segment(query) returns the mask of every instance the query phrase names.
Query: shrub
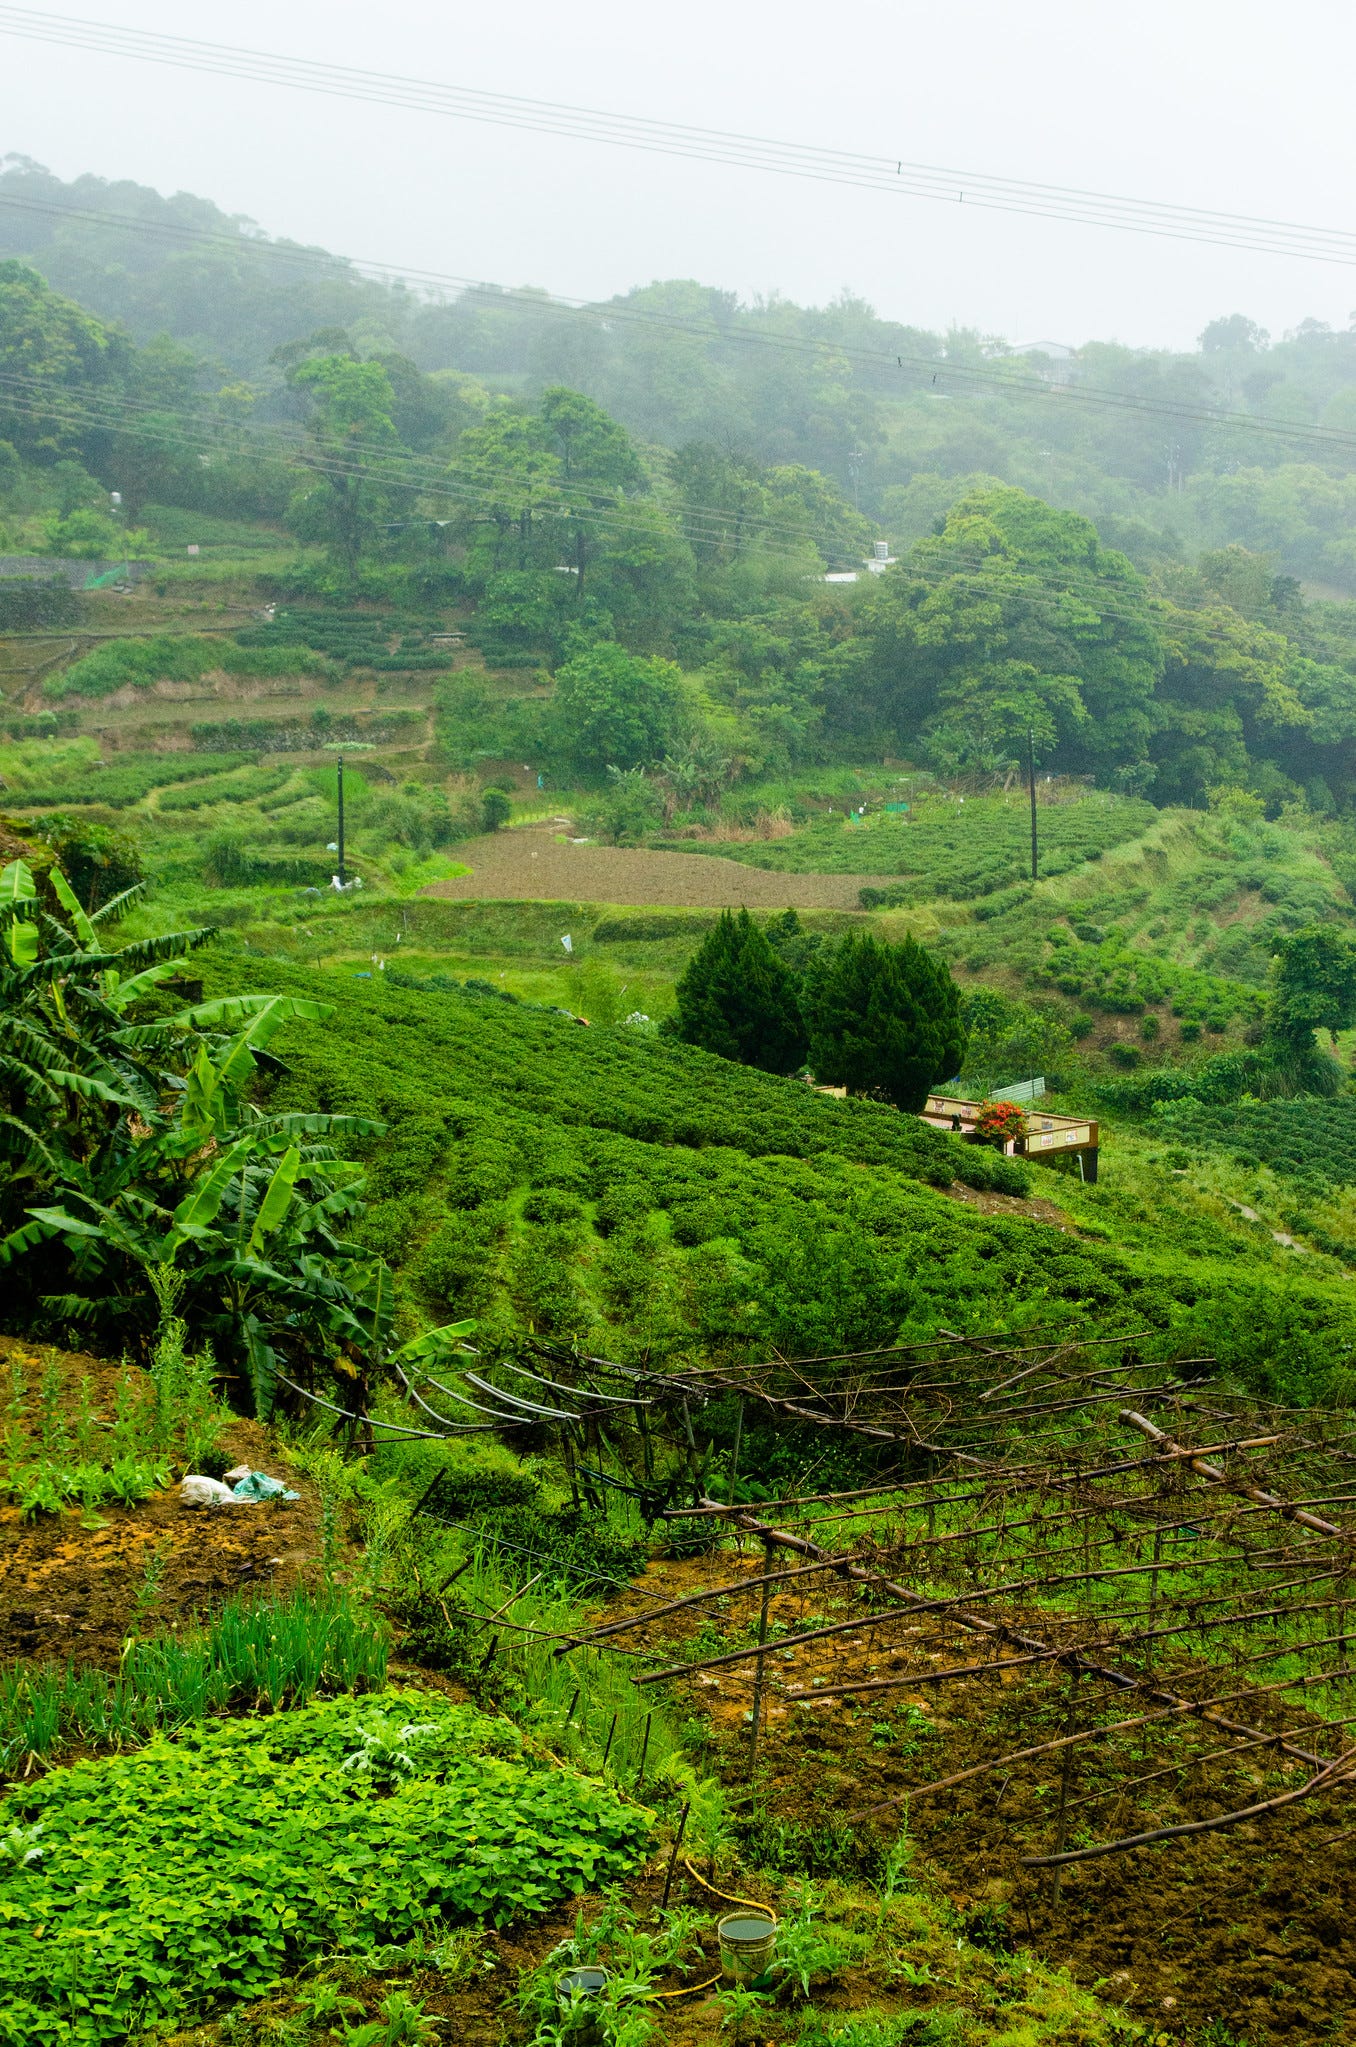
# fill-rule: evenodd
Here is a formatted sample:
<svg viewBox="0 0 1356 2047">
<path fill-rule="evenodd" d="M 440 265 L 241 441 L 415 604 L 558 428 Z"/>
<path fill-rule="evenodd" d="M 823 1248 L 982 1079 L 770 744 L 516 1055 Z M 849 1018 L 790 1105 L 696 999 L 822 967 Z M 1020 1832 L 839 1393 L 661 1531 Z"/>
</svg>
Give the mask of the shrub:
<svg viewBox="0 0 1356 2047">
<path fill-rule="evenodd" d="M 512 814 L 512 803 L 508 792 L 494 784 L 482 790 L 481 805 L 481 821 L 485 832 L 495 832 L 510 822 Z"/>
<path fill-rule="evenodd" d="M 1027 1128 L 1026 1116 L 1019 1106 L 1009 1101 L 984 1101 L 974 1125 L 978 1142 L 1001 1150 L 1008 1141 L 1024 1136 Z"/>
</svg>

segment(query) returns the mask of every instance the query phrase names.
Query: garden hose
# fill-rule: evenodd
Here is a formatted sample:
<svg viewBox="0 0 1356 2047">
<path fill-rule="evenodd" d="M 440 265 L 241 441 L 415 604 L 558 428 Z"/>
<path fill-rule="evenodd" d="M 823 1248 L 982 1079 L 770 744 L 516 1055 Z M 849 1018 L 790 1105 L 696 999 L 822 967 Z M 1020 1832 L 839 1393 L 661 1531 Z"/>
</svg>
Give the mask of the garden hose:
<svg viewBox="0 0 1356 2047">
<path fill-rule="evenodd" d="M 692 1995 L 711 1988 L 722 1980 L 719 1972 L 715 1976 L 697 1985 L 685 1986 L 669 1991 L 650 1993 L 651 2000 L 655 2001 Z"/>
<path fill-rule="evenodd" d="M 775 1925 L 777 1916 L 773 1908 L 765 1904 L 742 1897 L 732 1896 L 720 1891 L 697 1871 L 688 1858 L 683 1858 L 683 1866 L 687 1871 L 703 1888 L 722 1901 L 739 1906 L 745 1906 L 768 1917 Z"/>
</svg>

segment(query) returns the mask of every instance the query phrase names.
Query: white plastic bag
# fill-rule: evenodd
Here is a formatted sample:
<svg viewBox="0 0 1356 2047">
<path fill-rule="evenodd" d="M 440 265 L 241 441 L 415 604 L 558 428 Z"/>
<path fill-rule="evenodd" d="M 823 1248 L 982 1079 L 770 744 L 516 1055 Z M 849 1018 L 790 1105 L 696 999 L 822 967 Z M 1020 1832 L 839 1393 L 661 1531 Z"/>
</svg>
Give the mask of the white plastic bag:
<svg viewBox="0 0 1356 2047">
<path fill-rule="evenodd" d="M 181 1501 L 187 1507 L 213 1507 L 234 1502 L 235 1497 L 230 1487 L 219 1481 L 200 1474 L 188 1474 L 183 1479 L 180 1489 Z"/>
</svg>

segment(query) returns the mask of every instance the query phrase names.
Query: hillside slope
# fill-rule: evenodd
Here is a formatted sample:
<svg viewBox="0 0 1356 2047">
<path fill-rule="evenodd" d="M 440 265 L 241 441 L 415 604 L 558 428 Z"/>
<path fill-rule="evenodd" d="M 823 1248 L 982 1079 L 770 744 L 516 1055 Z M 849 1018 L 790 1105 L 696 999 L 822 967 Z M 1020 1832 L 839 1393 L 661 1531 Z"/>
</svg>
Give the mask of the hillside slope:
<svg viewBox="0 0 1356 2047">
<path fill-rule="evenodd" d="M 1356 1340 L 1356 1291 L 1339 1262 L 1295 1254 L 1134 1147 L 1122 1162 L 1113 1147 L 1097 1190 L 1037 1170 L 1005 1184 L 1041 1192 L 1039 1205 L 991 1186 L 1012 1167 L 959 1146 L 878 1104 L 841 1102 L 626 1027 L 585 1029 L 567 1016 L 450 988 L 395 986 L 385 976 L 254 961 L 218 951 L 205 967 L 209 992 L 252 985 L 326 998 L 335 1012 L 324 1028 L 292 1028 L 279 1042 L 289 1070 L 273 1087 L 275 1105 L 380 1114 L 389 1130 L 372 1148 L 366 1240 L 397 1267 L 410 1323 L 451 1312 L 477 1315 L 485 1342 L 527 1329 L 634 1358 L 834 1352 L 948 1328 L 1158 1329 L 1192 1351 L 1209 1349 L 1251 1383 L 1313 1397 Z M 960 1173 L 991 1188 L 963 1201 L 944 1191 Z"/>
</svg>

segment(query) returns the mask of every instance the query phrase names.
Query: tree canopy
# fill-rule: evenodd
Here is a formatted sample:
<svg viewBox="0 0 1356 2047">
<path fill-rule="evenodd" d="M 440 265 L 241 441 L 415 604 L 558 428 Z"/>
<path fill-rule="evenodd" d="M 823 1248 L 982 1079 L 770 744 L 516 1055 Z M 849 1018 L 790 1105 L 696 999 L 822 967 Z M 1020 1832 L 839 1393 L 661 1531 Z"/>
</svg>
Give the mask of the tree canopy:
<svg viewBox="0 0 1356 2047">
<path fill-rule="evenodd" d="M 804 980 L 803 1003 L 808 1035 L 808 1061 L 818 1081 L 846 1087 L 851 1095 L 878 1095 L 905 1111 L 919 1112 L 933 1087 L 959 1072 L 967 1038 L 961 1018 L 960 995 L 947 967 L 908 936 L 900 945 L 887 944 L 868 933 L 851 932 L 831 950 L 812 961 Z"/>
<path fill-rule="evenodd" d="M 676 986 L 677 1034 L 687 1042 L 730 1059 L 774 1073 L 792 1073 L 803 1063 L 806 1042 L 795 976 L 745 908 L 736 915 L 727 910 L 694 953 Z"/>
</svg>

